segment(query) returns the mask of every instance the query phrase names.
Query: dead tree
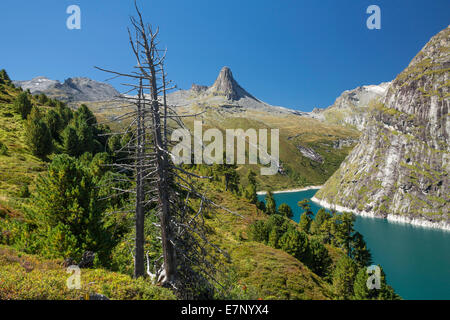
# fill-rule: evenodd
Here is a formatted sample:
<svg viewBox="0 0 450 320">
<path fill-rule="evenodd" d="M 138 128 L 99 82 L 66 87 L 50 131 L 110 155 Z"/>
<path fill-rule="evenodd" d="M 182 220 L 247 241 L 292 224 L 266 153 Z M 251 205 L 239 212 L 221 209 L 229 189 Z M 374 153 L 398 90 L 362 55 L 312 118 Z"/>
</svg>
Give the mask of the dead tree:
<svg viewBox="0 0 450 320">
<path fill-rule="evenodd" d="M 195 180 L 209 177 L 201 177 L 173 163 L 170 151 L 171 144 L 168 137 L 175 128 L 184 127 L 182 119 L 175 113 L 175 106 L 168 106 L 166 96 L 167 92 L 174 88 L 164 72 L 165 52 L 158 49 L 158 29 L 154 30 L 150 25 L 145 25 L 140 11 L 136 5 L 137 18 L 130 18 L 133 32 L 129 29 L 130 44 L 137 62 L 133 72 L 124 73 L 98 68 L 112 74 L 116 77 L 125 77 L 129 82 L 123 84 L 131 89 L 119 98 L 133 108 L 132 110 L 116 118 L 117 122 L 127 120 L 131 123 L 122 132 L 116 133 L 129 138 L 120 151 L 127 154 L 125 162 L 117 162 L 111 165 L 120 171 L 132 172 L 133 187 L 122 192 L 134 194 L 135 200 L 135 224 L 134 277 L 141 277 L 147 273 L 154 281 L 174 289 L 180 298 L 197 298 L 201 292 L 202 297 L 210 297 L 215 288 L 220 288 L 220 283 L 217 279 L 218 262 L 229 258 L 226 253 L 208 240 L 204 224 L 204 213 L 213 208 L 219 208 L 232 213 L 225 208 L 220 207 L 210 200 L 195 187 Z M 159 229 L 163 255 L 154 261 L 150 261 L 144 250 L 145 239 L 144 228 L 145 217 L 151 214 L 156 214 L 160 223 L 156 224 Z"/>
</svg>

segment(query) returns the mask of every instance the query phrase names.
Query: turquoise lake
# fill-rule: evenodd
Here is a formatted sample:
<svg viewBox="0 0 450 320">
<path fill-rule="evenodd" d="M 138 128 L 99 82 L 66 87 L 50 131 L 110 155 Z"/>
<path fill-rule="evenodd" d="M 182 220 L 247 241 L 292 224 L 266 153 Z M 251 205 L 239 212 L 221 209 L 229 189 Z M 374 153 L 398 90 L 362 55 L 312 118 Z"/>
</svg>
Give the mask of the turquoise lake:
<svg viewBox="0 0 450 320">
<path fill-rule="evenodd" d="M 423 228 L 406 224 L 393 223 L 383 219 L 356 216 L 355 229 L 362 234 L 372 254 L 373 263 L 381 265 L 385 271 L 388 282 L 403 299 L 450 299 L 450 232 L 436 229 Z M 294 212 L 294 221 L 298 222 L 303 210 L 297 206 L 297 202 L 304 199 L 311 199 L 318 190 L 317 189 L 305 191 L 273 194 L 278 207 L 281 203 L 287 203 Z M 310 200 L 312 210 L 315 214 L 321 207 Z M 259 200 L 263 202 L 265 195 L 259 195 Z"/>
</svg>

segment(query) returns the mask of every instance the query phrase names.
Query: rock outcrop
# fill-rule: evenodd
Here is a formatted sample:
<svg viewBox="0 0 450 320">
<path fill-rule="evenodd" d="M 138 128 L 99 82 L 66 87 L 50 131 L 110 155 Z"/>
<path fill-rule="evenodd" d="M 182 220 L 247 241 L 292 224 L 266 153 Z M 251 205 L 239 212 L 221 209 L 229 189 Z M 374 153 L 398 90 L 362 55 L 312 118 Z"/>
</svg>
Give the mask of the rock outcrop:
<svg viewBox="0 0 450 320">
<path fill-rule="evenodd" d="M 360 213 L 368 213 L 398 221 L 404 221 L 450 229 L 449 213 L 450 209 L 449 170 L 450 148 L 450 118 L 449 114 L 450 26 L 433 37 L 411 62 L 409 66 L 392 82 L 384 99 L 372 107 L 367 126 L 358 144 L 335 173 L 317 194 L 316 198 L 322 202 L 344 207 Z"/>
<path fill-rule="evenodd" d="M 311 112 L 310 116 L 320 120 L 342 125 L 347 125 L 355 127 L 359 130 L 363 130 L 367 124 L 369 105 L 375 101 L 384 99 L 390 82 L 386 82 L 378 85 L 368 85 L 345 91 L 337 98 L 334 104 L 325 109 L 320 109 L 316 108 Z"/>
<path fill-rule="evenodd" d="M 188 90 L 181 90 L 170 93 L 167 97 L 168 103 L 173 106 L 188 107 L 194 105 L 213 107 L 221 107 L 226 108 L 231 112 L 239 113 L 244 109 L 251 109 L 259 111 L 280 114 L 285 114 L 308 115 L 308 113 L 277 106 L 273 106 L 258 99 L 249 93 L 244 89 L 239 84 L 234 78 L 230 68 L 225 66 L 221 70 L 214 83 L 210 87 L 206 86 L 195 84 Z"/>
<path fill-rule="evenodd" d="M 316 162 L 323 163 L 324 161 L 322 156 L 316 152 L 315 151 L 314 149 L 307 147 L 306 147 L 299 145 L 298 148 L 302 155 Z"/>
</svg>

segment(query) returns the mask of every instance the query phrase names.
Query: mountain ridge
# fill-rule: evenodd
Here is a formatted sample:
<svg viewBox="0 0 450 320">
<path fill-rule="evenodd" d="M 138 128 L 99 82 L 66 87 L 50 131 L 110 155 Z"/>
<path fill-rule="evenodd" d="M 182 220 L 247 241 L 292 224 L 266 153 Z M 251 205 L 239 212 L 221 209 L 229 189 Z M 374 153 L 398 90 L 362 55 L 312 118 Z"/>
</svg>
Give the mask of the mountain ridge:
<svg viewBox="0 0 450 320">
<path fill-rule="evenodd" d="M 33 94 L 38 94 L 42 93 L 65 102 L 82 101 L 97 101 L 110 100 L 120 94 L 115 88 L 108 84 L 96 81 L 86 77 L 76 77 L 68 78 L 62 83 L 57 80 L 52 80 L 43 76 L 38 76 L 31 80 L 19 81 L 12 81 L 16 86 L 20 87 L 24 90 L 29 90 Z"/>
</svg>

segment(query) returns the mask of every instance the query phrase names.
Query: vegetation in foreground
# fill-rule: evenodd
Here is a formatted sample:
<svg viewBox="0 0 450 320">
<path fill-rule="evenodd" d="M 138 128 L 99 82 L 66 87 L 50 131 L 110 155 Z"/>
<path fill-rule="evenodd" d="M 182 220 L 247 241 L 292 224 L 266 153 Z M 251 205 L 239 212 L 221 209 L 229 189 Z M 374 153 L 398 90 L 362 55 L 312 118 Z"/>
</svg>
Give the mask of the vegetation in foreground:
<svg viewBox="0 0 450 320">
<path fill-rule="evenodd" d="M 0 297 L 7 299 L 84 299 L 87 294 L 100 293 L 114 299 L 174 299 L 171 293 L 152 284 L 149 279 L 131 280 L 132 266 L 133 215 L 125 213 L 116 213 L 117 209 L 130 202 L 129 198 L 118 193 L 115 198 L 106 198 L 104 186 L 111 176 L 123 174 L 108 169 L 107 165 L 117 156 L 122 142 L 114 139 L 107 141 L 101 139 L 101 132 L 106 132 L 108 128 L 96 126 L 95 118 L 87 107 L 81 107 L 75 112 L 57 102 L 51 102 L 42 97 L 35 97 L 16 88 L 3 75 L 0 85 L 0 121 L 9 125 L 1 128 L 2 154 L 0 158 L 1 170 L 7 171 L 6 166 L 20 159 L 16 164 L 22 171 L 16 171 L 13 180 L 2 174 L 0 188 L 2 195 L 0 202 L 0 282 Z M 223 263 L 220 294 L 210 298 L 249 299 L 278 299 L 395 298 L 388 287 L 373 296 L 364 291 L 361 285 L 365 276 L 358 267 L 362 263 L 351 248 L 364 248 L 363 239 L 357 246 L 353 233 L 344 233 L 342 223 L 351 227 L 351 222 L 337 217 L 324 218 L 319 228 L 317 220 L 304 220 L 298 225 L 288 219 L 290 209 L 257 202 L 256 191 L 260 186 L 256 175 L 249 170 L 243 180 L 236 166 L 202 166 L 185 168 L 214 178 L 210 181 L 202 182 L 201 188 L 209 193 L 213 200 L 238 213 L 241 217 L 219 212 L 205 216 L 205 222 L 209 229 L 208 237 L 229 253 L 230 260 L 218 262 Z M 96 257 L 88 269 L 82 269 L 82 291 L 70 291 L 66 289 L 67 273 L 63 266 L 64 260 L 69 258 L 79 262 L 86 251 L 93 251 Z M 147 248 L 150 264 L 160 255 L 153 223 L 150 217 L 146 222 Z M 50 132 L 44 145 L 41 140 L 29 138 L 41 130 Z M 52 127 L 53 111 L 59 115 L 55 117 L 64 119 L 59 126 Z M 29 107 L 27 100 L 31 103 L 31 112 L 21 112 Z M 27 170 L 31 166 L 37 166 L 40 170 Z"/>
</svg>

